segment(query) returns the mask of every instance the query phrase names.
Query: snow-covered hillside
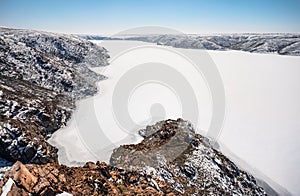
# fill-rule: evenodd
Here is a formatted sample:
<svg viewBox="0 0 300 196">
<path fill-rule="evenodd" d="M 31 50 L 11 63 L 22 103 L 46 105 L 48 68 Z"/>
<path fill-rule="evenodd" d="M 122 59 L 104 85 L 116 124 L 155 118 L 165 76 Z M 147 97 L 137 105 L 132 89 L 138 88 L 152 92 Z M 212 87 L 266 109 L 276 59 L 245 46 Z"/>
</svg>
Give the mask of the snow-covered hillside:
<svg viewBox="0 0 300 196">
<path fill-rule="evenodd" d="M 60 93 L 75 95 L 74 97 L 81 97 L 94 94 L 96 90 L 94 83 L 98 80 L 104 77 L 98 75 L 86 68 L 89 67 L 108 65 L 107 61 L 108 55 L 105 49 L 90 42 L 75 36 L 65 35 L 26 30 L 20 30 L 1 28 L 0 31 L 0 52 L 0 61 L 1 65 L 0 70 L 2 75 L 17 79 L 21 79 L 35 85 Z"/>
<path fill-rule="evenodd" d="M 0 155 L 8 160 L 13 161 L 19 160 L 25 163 L 29 162 L 42 163 L 57 159 L 57 149 L 46 142 L 49 135 L 61 127 L 65 125 L 70 116 L 75 104 L 75 100 L 84 97 L 92 95 L 97 92 L 97 87 L 95 83 L 105 77 L 92 71 L 87 67 L 103 66 L 108 64 L 107 59 L 109 57 L 105 49 L 81 38 L 74 36 L 49 33 L 30 30 L 20 30 L 4 28 L 0 28 L 0 141 Z"/>
<path fill-rule="evenodd" d="M 136 40 L 148 41 L 163 45 L 171 46 L 181 48 L 205 49 L 212 50 L 239 50 L 252 52 L 265 53 L 276 53 L 284 55 L 300 55 L 300 35 L 280 34 L 244 34 L 240 35 L 231 35 L 209 36 L 196 36 L 198 35 L 189 36 L 181 35 L 183 36 L 169 35 L 165 35 L 135 38 L 130 38 Z"/>
<path fill-rule="evenodd" d="M 159 45 L 173 46 L 179 48 L 201 49 L 214 50 L 239 50 L 251 52 L 264 53 L 277 53 L 281 55 L 287 55 L 300 56 L 300 34 L 252 34 L 212 35 L 181 35 L 142 35 L 138 36 L 128 35 L 124 37 L 106 37 L 100 36 L 82 35 L 80 36 L 84 38 L 90 40 L 112 40 L 110 39 L 121 40 L 119 39 L 142 41 L 156 43 Z"/>
</svg>

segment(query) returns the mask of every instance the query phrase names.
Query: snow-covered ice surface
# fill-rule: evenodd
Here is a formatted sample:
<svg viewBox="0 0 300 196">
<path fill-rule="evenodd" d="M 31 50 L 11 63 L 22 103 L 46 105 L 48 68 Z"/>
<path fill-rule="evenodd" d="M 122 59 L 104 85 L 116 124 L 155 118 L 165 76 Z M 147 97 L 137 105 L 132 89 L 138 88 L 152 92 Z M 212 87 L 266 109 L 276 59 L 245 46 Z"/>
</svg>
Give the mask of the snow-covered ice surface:
<svg viewBox="0 0 300 196">
<path fill-rule="evenodd" d="M 77 108 L 72 120 L 69 122 L 69 126 L 54 133 L 49 142 L 49 143 L 59 147 L 59 160 L 62 164 L 71 165 L 81 164 L 87 161 L 94 161 L 99 160 L 109 162 L 110 157 L 112 150 L 122 144 L 128 144 L 137 143 L 143 139 L 138 134 L 138 130 L 146 125 L 155 123 L 152 121 L 164 120 L 165 117 L 154 119 L 150 119 L 151 104 L 159 102 L 164 106 L 166 111 L 166 117 L 176 119 L 181 116 L 180 103 L 178 99 L 170 89 L 163 87 L 159 84 L 148 84 L 136 89 L 135 93 L 132 94 L 128 104 L 128 108 L 130 115 L 134 121 L 141 125 L 140 127 L 130 127 L 130 129 L 125 131 L 119 127 L 115 119 L 115 115 L 112 111 L 112 95 L 114 92 L 114 88 L 120 77 L 127 71 L 134 66 L 143 62 L 164 61 L 168 64 L 173 64 L 178 60 L 179 63 L 175 65 L 179 70 L 183 71 L 188 64 L 181 59 L 178 59 L 174 53 L 164 50 L 164 46 L 157 50 L 156 44 L 134 41 L 107 41 L 100 44 L 110 51 L 111 59 L 110 66 L 103 68 L 94 68 L 93 70 L 108 77 L 109 78 L 98 83 L 100 91 L 96 96 L 79 101 Z M 207 119 L 200 122 L 203 131 L 208 128 L 211 113 L 210 109 L 211 105 L 209 92 L 202 79 L 193 81 L 202 89 L 201 100 L 203 101 L 199 104 L 202 111 L 199 118 Z M 136 48 L 143 46 L 154 46 L 154 49 L 150 47 L 140 48 L 138 50 L 122 53 L 127 48 Z M 93 144 L 86 142 L 94 138 L 100 139 L 93 147 Z M 185 76 L 188 78 L 196 78 L 200 77 L 196 73 L 195 77 Z M 189 74 L 194 75 L 191 71 Z M 147 53 L 147 55 L 142 54 Z"/>
<path fill-rule="evenodd" d="M 298 152 L 300 145 L 300 93 L 299 89 L 300 81 L 300 57 L 282 56 L 271 54 L 252 54 L 244 52 L 230 51 L 221 52 L 209 51 L 210 55 L 218 67 L 222 76 L 226 95 L 226 118 L 221 136 L 219 141 L 225 145 L 228 149 L 239 157 L 249 165 L 255 168 L 277 183 L 288 189 L 292 194 L 299 195 L 300 191 L 298 184 L 300 180 L 300 171 L 298 167 L 300 164 L 300 155 Z"/>
<path fill-rule="evenodd" d="M 300 147 L 300 101 L 299 85 L 300 81 L 300 57 L 290 56 L 282 56 L 274 54 L 257 54 L 239 51 L 207 51 L 219 70 L 224 84 L 226 99 L 226 118 L 219 140 L 222 152 L 242 167 L 272 185 L 279 184 L 293 194 L 300 195 L 300 188 L 297 184 L 300 180 L 300 171 L 298 167 L 300 163 L 300 154 L 296 152 Z M 59 148 L 59 160 L 62 164 L 71 165 L 77 165 L 87 161 L 108 161 L 112 150 L 119 145 L 139 142 L 141 138 L 134 132 L 127 133 L 120 129 L 115 121 L 112 109 L 111 97 L 117 81 L 123 73 L 136 63 L 135 59 L 140 61 L 144 59 L 161 60 L 167 57 L 173 59 L 166 59 L 179 70 L 186 72 L 182 68 L 183 62 L 159 50 L 161 57 L 157 57 L 156 51 L 150 52 L 144 49 L 124 53 L 115 58 L 117 54 L 130 45 L 136 47 L 143 45 L 153 46 L 153 44 L 134 41 L 100 41 L 101 45 L 107 49 L 112 57 L 110 66 L 103 68 L 96 68 L 95 71 L 108 76 L 107 80 L 98 83 L 100 91 L 96 96 L 79 101 L 75 114 L 67 127 L 54 133 L 49 142 Z M 129 101 L 128 109 L 132 119 L 145 125 L 150 123 L 149 114 L 153 94 L 162 95 L 159 100 L 165 107 L 167 119 L 181 117 L 178 99 L 169 91 L 158 86 L 147 86 L 147 91 L 152 88 L 149 93 L 144 93 L 145 89 L 137 89 Z M 199 105 L 201 109 L 199 116 L 201 120 L 198 124 L 198 129 L 203 135 L 208 129 L 212 113 L 209 92 L 202 80 L 193 80 L 193 73 L 188 73 L 190 81 L 199 86 L 197 96 L 201 97 Z M 178 52 L 185 50 L 195 54 L 204 52 L 200 50 L 172 48 Z M 99 139 L 96 147 L 86 141 L 93 138 Z M 133 126 L 133 131 L 138 131 Z M 159 48 L 171 48 L 161 46 Z"/>
</svg>

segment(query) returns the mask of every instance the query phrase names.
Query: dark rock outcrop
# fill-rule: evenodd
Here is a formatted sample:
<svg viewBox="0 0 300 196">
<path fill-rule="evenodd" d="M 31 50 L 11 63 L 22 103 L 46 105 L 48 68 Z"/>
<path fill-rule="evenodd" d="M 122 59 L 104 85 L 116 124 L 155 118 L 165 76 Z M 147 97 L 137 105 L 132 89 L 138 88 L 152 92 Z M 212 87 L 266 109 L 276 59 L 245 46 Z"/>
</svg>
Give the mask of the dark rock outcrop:
<svg viewBox="0 0 300 196">
<path fill-rule="evenodd" d="M 141 143 L 133 145 L 123 145 L 113 151 L 110 162 L 114 166 L 131 171 L 139 171 L 143 173 L 150 174 L 157 178 L 165 181 L 172 185 L 174 189 L 182 194 L 187 195 L 266 195 L 265 191 L 257 185 L 254 177 L 244 171 L 240 170 L 237 166 L 221 153 L 213 148 L 209 139 L 195 133 L 191 124 L 181 119 L 176 120 L 168 120 L 159 122 L 153 126 L 149 126 L 140 132 L 144 139 Z"/>
</svg>

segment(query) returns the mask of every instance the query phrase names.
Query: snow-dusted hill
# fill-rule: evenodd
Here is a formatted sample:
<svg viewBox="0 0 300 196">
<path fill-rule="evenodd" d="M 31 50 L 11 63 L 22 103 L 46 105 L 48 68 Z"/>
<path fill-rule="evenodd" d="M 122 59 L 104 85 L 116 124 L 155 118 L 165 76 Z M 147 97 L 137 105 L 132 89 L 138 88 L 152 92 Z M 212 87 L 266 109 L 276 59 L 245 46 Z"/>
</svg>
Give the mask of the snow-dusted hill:
<svg viewBox="0 0 300 196">
<path fill-rule="evenodd" d="M 239 50 L 251 52 L 264 53 L 277 53 L 281 55 L 287 55 L 300 56 L 300 34 L 237 34 L 227 35 L 223 35 L 142 35 L 138 36 L 128 35 L 124 37 L 105 37 L 101 36 L 81 35 L 84 38 L 90 40 L 107 40 L 114 39 L 118 40 L 120 39 L 142 41 L 156 43 L 159 45 L 173 46 L 179 48 L 201 49 L 214 50 Z"/>
<path fill-rule="evenodd" d="M 74 107 L 75 100 L 84 97 L 92 95 L 98 91 L 95 82 L 105 77 L 93 72 L 87 67 L 96 66 L 102 66 L 107 65 L 107 51 L 103 48 L 81 38 L 74 36 L 49 33 L 30 30 L 20 30 L 4 28 L 0 28 L 0 155 L 8 160 L 13 161 L 19 160 L 25 163 L 31 162 L 38 163 L 43 163 L 57 159 L 57 149 L 46 142 L 50 134 L 66 124 Z"/>
<path fill-rule="evenodd" d="M 107 60 L 108 56 L 105 49 L 90 42 L 75 36 L 65 35 L 26 30 L 20 30 L 1 28 L 0 31 L 0 52 L 0 61 L 1 65 L 0 70 L 2 75 L 27 81 L 32 84 L 60 93 L 75 95 L 74 97 L 80 97 L 93 94 L 96 92 L 94 82 L 104 77 L 95 74 L 86 67 L 108 65 Z"/>
<path fill-rule="evenodd" d="M 245 34 L 243 35 L 232 35 L 210 36 L 198 36 L 194 35 L 192 36 L 169 35 L 165 35 L 135 38 L 130 38 L 136 40 L 138 39 L 142 41 L 148 41 L 163 45 L 171 46 L 181 48 L 205 49 L 212 50 L 239 50 L 252 52 L 267 53 L 276 53 L 284 55 L 300 55 L 300 35 L 280 34 Z"/>
</svg>

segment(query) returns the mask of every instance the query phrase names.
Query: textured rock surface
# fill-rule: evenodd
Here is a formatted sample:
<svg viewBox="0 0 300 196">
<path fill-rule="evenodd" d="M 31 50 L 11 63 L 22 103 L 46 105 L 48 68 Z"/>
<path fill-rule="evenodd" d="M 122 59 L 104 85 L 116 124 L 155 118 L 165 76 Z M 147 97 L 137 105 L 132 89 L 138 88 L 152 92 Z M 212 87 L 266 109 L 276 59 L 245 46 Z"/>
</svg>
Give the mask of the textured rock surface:
<svg viewBox="0 0 300 196">
<path fill-rule="evenodd" d="M 0 28 L 0 156 L 10 161 L 15 161 L 19 160 L 25 163 L 44 163 L 57 160 L 57 149 L 46 142 L 46 139 L 55 131 L 66 124 L 75 106 L 75 100 L 84 97 L 92 95 L 97 92 L 96 82 L 105 77 L 91 71 L 88 67 L 95 66 L 102 66 L 107 65 L 107 51 L 103 48 L 83 39 L 74 36 L 64 35 L 28 30 L 18 30 L 14 29 Z"/>
<path fill-rule="evenodd" d="M 24 165 L 20 162 L 16 162 L 6 174 L 0 188 L 10 179 L 14 180 L 14 184 L 11 188 L 8 194 L 17 195 L 21 194 L 26 195 L 32 194 L 35 195 L 55 195 L 59 193 L 66 192 L 75 195 L 167 195 L 175 195 L 177 192 L 173 190 L 171 186 L 165 182 L 153 178 L 149 175 L 141 174 L 137 172 L 130 172 L 110 166 L 105 163 L 96 162 L 96 164 L 91 162 L 86 163 L 86 165 L 82 167 L 68 167 L 56 164 L 57 163 L 50 163 L 43 165 L 34 165 L 32 164 Z"/>
<path fill-rule="evenodd" d="M 27 81 L 31 84 L 39 86 L 60 93 L 75 95 L 76 98 L 94 94 L 97 90 L 95 82 L 103 77 L 91 71 L 86 67 L 100 66 L 107 65 L 107 51 L 103 48 L 83 39 L 74 36 L 49 33 L 35 31 L 0 28 L 0 66 L 1 75 L 20 80 Z"/>
<path fill-rule="evenodd" d="M 190 195 L 194 194 L 205 195 L 266 195 L 265 191 L 257 185 L 254 177 L 247 173 L 241 170 L 232 162 L 218 151 L 214 149 L 207 138 L 195 133 L 190 123 L 179 119 L 173 120 L 162 121 L 141 131 L 140 132 L 144 139 L 141 143 L 133 145 L 125 145 L 115 149 L 111 157 L 110 163 L 114 166 L 134 171 L 139 171 L 143 173 L 150 174 L 159 179 L 171 184 L 173 188 L 182 194 Z"/>
</svg>

